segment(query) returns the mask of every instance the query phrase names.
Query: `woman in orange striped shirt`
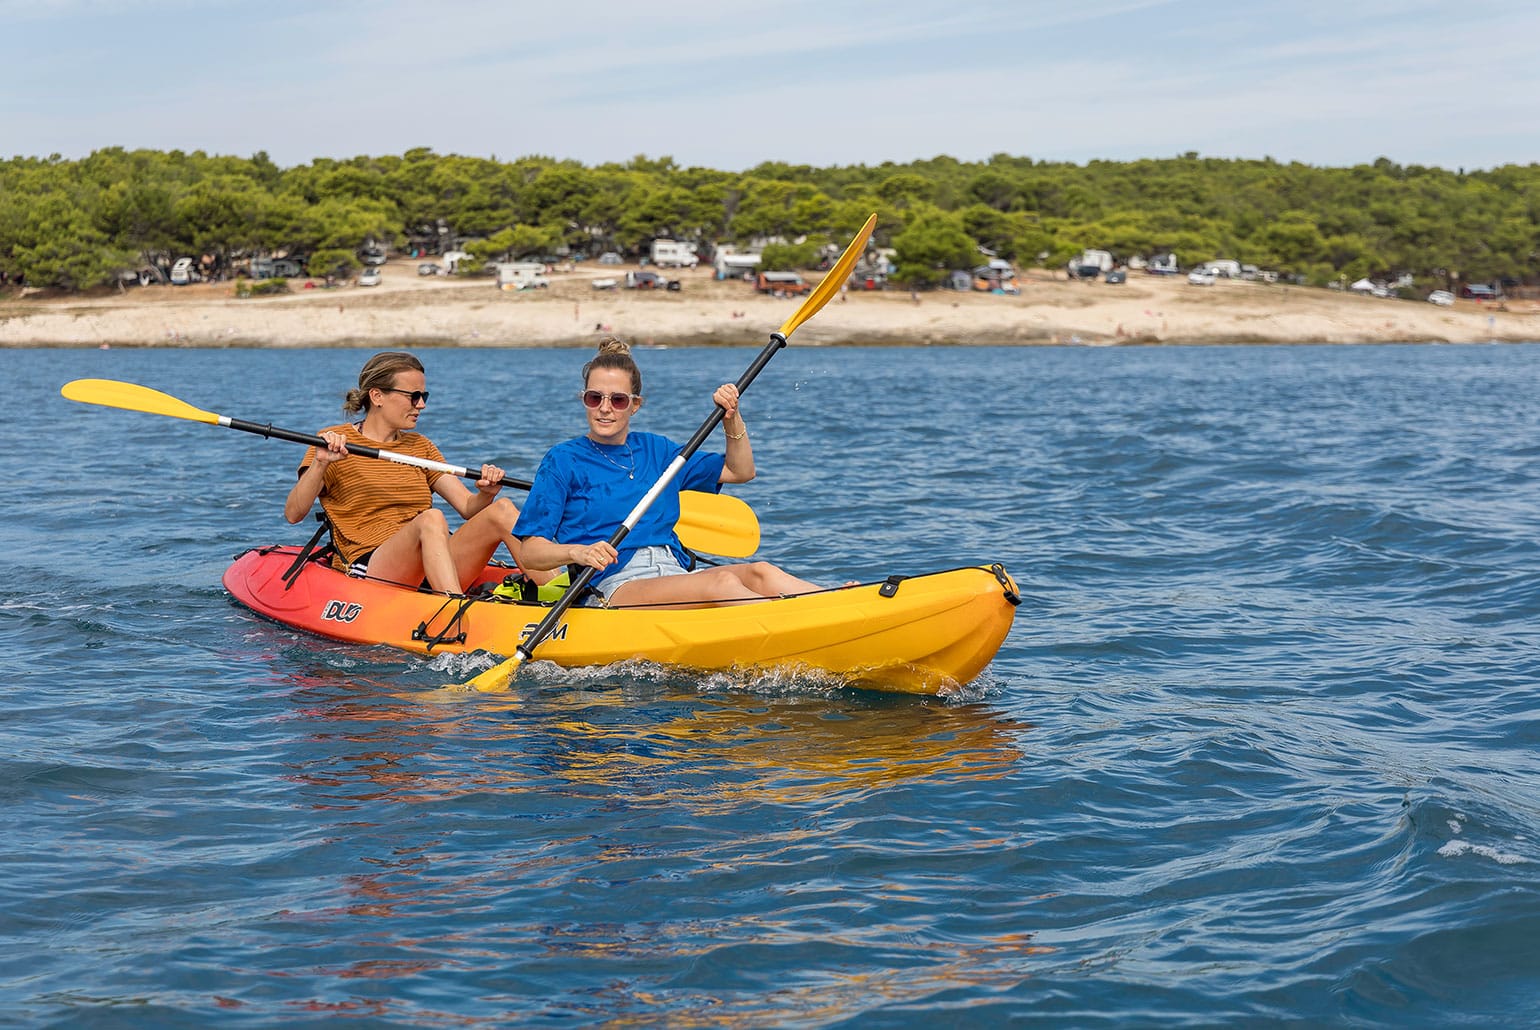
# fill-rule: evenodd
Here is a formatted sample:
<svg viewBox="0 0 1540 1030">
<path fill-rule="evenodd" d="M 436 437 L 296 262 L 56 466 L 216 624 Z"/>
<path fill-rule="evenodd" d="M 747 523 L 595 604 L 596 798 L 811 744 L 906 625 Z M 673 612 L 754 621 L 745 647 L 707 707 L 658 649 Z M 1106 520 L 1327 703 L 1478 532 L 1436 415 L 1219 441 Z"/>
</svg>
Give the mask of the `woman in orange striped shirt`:
<svg viewBox="0 0 1540 1030">
<path fill-rule="evenodd" d="M 424 367 L 415 356 L 402 352 L 383 352 L 370 358 L 361 371 L 357 388 L 348 392 L 342 409 L 348 413 L 363 412 L 361 422 L 330 427 L 319 432 L 329 446 L 307 450 L 285 504 L 285 516 L 291 524 L 304 520 L 318 498 L 331 525 L 340 567 L 355 574 L 414 587 L 424 580 L 435 592 L 461 593 L 480 573 L 501 543 L 518 562 L 520 543 L 509 534 L 520 512 L 509 499 L 498 497 L 504 470 L 491 464 L 483 465 L 474 493 L 452 474 L 387 461 L 347 460 L 349 442 L 444 462 L 435 444 L 414 430 L 428 398 Z M 444 513 L 432 503 L 435 492 L 468 521 L 452 533 Z"/>
</svg>

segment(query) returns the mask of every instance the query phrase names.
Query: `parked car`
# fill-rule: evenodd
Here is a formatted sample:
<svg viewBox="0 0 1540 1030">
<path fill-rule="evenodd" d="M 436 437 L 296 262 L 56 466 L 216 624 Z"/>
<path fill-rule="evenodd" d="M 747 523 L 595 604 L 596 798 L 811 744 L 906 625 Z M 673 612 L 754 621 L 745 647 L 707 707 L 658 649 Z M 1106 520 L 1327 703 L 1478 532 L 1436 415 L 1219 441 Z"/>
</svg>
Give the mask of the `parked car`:
<svg viewBox="0 0 1540 1030">
<path fill-rule="evenodd" d="M 1493 287 L 1485 284 L 1467 284 L 1461 287 L 1460 295 L 1465 298 L 1479 300 L 1497 300 L 1499 295 Z"/>
<path fill-rule="evenodd" d="M 617 279 L 612 278 L 592 279 L 591 284 L 592 288 L 596 290 L 613 290 L 617 288 L 619 284 Z"/>
<path fill-rule="evenodd" d="M 644 270 L 626 273 L 624 281 L 625 289 L 665 289 L 678 292 L 681 288 L 680 280 L 667 280 L 660 273 Z"/>
<path fill-rule="evenodd" d="M 302 262 L 291 258 L 253 258 L 250 264 L 249 275 L 254 279 L 292 278 L 301 276 L 305 274 Z"/>
<path fill-rule="evenodd" d="M 360 273 L 357 282 L 357 286 L 378 286 L 381 280 L 381 273 L 379 267 L 375 266 L 370 266 L 364 268 Z"/>
<path fill-rule="evenodd" d="M 1118 268 L 1107 272 L 1104 277 L 1105 282 L 1111 284 L 1121 284 L 1126 282 L 1127 276 L 1126 269 Z"/>
<path fill-rule="evenodd" d="M 1439 306 L 1452 306 L 1455 301 L 1455 297 L 1450 291 L 1444 290 L 1435 290 L 1428 295 L 1427 300 L 1432 303 Z"/>
<path fill-rule="evenodd" d="M 1187 280 L 1189 284 L 1213 286 L 1218 278 L 1214 272 L 1199 268 L 1188 273 Z"/>
<path fill-rule="evenodd" d="M 755 287 L 758 292 L 771 294 L 775 296 L 792 296 L 805 294 L 811 291 L 811 286 L 797 273 L 786 271 L 766 271 L 758 274 L 755 281 Z"/>
<path fill-rule="evenodd" d="M 417 267 L 417 274 L 420 276 L 430 276 L 442 274 L 442 270 L 441 266 L 434 262 L 422 262 Z"/>
</svg>

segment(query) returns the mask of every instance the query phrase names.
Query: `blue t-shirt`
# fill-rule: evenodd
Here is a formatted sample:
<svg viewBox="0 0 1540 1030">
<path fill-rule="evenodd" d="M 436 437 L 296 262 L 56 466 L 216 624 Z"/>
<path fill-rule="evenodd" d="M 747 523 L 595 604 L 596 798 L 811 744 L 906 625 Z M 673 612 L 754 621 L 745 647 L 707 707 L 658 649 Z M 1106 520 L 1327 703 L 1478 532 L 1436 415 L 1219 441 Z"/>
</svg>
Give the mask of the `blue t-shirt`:
<svg viewBox="0 0 1540 1030">
<path fill-rule="evenodd" d="M 563 544 L 590 544 L 608 539 L 680 452 L 682 446 L 658 434 L 629 432 L 626 445 L 601 445 L 584 435 L 553 446 L 542 459 L 527 500 L 512 532 L 521 539 L 536 536 Z M 725 455 L 696 451 L 622 542 L 616 563 L 593 575 L 593 585 L 624 566 L 639 547 L 668 546 L 683 567 L 691 563 L 674 530 L 680 514 L 679 491 L 684 490 L 719 492 Z"/>
</svg>

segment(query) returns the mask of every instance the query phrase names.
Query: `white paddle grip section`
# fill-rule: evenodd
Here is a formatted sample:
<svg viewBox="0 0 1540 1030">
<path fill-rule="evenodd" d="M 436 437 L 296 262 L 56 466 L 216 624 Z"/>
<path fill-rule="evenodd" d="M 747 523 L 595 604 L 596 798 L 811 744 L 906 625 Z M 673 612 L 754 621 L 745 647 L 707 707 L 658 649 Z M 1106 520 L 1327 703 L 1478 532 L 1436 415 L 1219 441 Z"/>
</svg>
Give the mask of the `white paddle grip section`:
<svg viewBox="0 0 1540 1030">
<path fill-rule="evenodd" d="M 469 469 L 429 459 L 399 453 L 381 449 L 377 452 L 380 458 L 394 462 L 430 470 L 443 472 L 462 477 L 469 475 Z"/>
<path fill-rule="evenodd" d="M 674 459 L 660 477 L 626 517 L 623 523 L 628 533 L 666 487 L 672 482 L 687 460 L 682 453 Z"/>
</svg>

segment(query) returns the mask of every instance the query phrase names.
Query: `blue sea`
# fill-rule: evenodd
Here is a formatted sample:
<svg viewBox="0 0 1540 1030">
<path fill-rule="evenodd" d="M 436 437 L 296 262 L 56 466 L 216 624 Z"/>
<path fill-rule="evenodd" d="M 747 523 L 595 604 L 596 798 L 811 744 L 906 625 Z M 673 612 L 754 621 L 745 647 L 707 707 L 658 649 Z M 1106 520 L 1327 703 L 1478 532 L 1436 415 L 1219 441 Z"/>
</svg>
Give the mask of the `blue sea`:
<svg viewBox="0 0 1540 1030">
<path fill-rule="evenodd" d="M 945 699 L 881 695 L 783 677 L 698 676 L 640 664 L 570 672 L 534 661 L 505 696 L 440 692 L 491 663 L 486 656 L 417 657 L 326 642 L 260 620 L 225 597 L 220 572 L 245 547 L 306 538 L 280 514 L 299 448 L 191 421 L 70 403 L 58 388 L 78 376 L 139 382 L 216 413 L 310 432 L 334 421 L 367 350 L 28 350 L 0 352 L 11 407 L 0 436 L 11 470 L 0 489 L 0 1024 L 31 1027 L 988 1026 L 1532 1026 L 1540 989 L 1540 345 L 1082 348 L 813 348 L 792 341 L 744 395 L 761 477 L 736 489 L 763 521 L 763 556 L 820 583 L 1003 561 L 1025 594 L 1009 639 L 983 677 Z M 454 464 L 493 461 L 527 478 L 550 443 L 582 431 L 578 350 L 423 350 L 432 398 L 421 425 Z M 758 348 L 640 350 L 649 402 L 637 426 L 683 439 L 709 414 L 712 388 L 740 377 Z"/>
</svg>

